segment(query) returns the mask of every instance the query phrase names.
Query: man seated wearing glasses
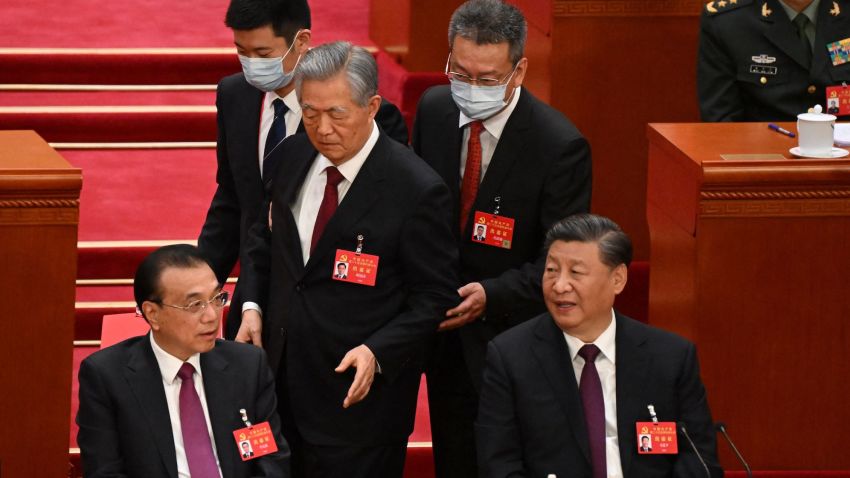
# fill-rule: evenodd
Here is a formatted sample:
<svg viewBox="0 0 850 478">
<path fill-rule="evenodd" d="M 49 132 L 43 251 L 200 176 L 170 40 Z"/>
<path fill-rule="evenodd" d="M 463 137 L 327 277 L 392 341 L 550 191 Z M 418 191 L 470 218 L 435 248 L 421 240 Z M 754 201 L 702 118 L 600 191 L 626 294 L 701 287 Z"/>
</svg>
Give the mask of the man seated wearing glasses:
<svg viewBox="0 0 850 478">
<path fill-rule="evenodd" d="M 160 477 L 289 477 L 289 449 L 280 432 L 280 421 L 277 414 L 274 380 L 262 350 L 248 345 L 218 340 L 222 310 L 228 299 L 207 261 L 193 245 L 172 245 L 158 249 L 142 261 L 135 274 L 134 291 L 137 307 L 152 329 L 147 335 L 130 339 L 94 353 L 81 363 L 79 374 L 78 438 L 85 476 Z M 246 420 L 258 429 L 267 421 L 278 452 L 243 460 L 239 442 L 232 432 L 246 428 Z"/>
<path fill-rule="evenodd" d="M 454 11 L 448 30 L 450 53 L 445 66 L 450 85 L 433 87 L 422 96 L 415 119 L 412 143 L 415 151 L 442 176 L 453 194 L 455 238 L 459 246 L 462 284 L 460 305 L 446 311 L 427 376 L 436 473 L 438 478 L 476 476 L 473 421 L 476 415 L 486 343 L 497 334 L 544 311 L 540 286 L 544 257 L 541 253 L 544 236 L 552 224 L 564 217 L 589 210 L 591 193 L 591 157 L 588 142 L 564 115 L 539 100 L 521 86 L 530 64 L 524 55 L 527 27 L 521 10 L 500 0 L 470 0 Z M 479 224 L 483 213 L 488 235 L 502 238 L 501 243 L 476 240 L 473 224 Z M 500 216 L 494 231 L 492 214 Z"/>
</svg>

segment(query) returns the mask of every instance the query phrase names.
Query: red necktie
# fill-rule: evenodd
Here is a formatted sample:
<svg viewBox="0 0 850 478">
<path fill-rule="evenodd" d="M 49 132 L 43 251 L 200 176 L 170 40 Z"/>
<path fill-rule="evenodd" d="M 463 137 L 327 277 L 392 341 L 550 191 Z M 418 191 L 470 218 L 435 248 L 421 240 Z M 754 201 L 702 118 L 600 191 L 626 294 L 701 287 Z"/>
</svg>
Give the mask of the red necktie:
<svg viewBox="0 0 850 478">
<path fill-rule="evenodd" d="M 466 224 L 478 191 L 481 175 L 482 147 L 481 148 L 480 136 L 483 126 L 482 121 L 474 121 L 469 124 L 469 134 L 467 154 L 461 190 L 460 213 L 460 227 L 461 235 L 465 230 Z"/>
<path fill-rule="evenodd" d="M 605 478 L 607 473 L 605 415 L 604 400 L 600 377 L 596 368 L 595 361 L 600 352 L 599 348 L 592 344 L 586 344 L 577 352 L 585 361 L 581 374 L 579 389 L 582 402 L 590 447 L 593 478 Z"/>
<path fill-rule="evenodd" d="M 338 205 L 339 200 L 337 187 L 344 178 L 335 166 L 330 166 L 325 169 L 327 179 L 323 199 L 318 212 L 313 231 L 311 241 L 311 254 L 323 232 L 325 227 L 334 213 Z"/>
<path fill-rule="evenodd" d="M 194 367 L 186 361 L 178 371 L 177 375 L 181 380 L 179 396 L 179 412 L 185 453 L 191 476 L 206 477 L 220 477 L 219 470 L 214 456 L 204 413 L 200 400 L 194 386 L 193 379 Z"/>
</svg>

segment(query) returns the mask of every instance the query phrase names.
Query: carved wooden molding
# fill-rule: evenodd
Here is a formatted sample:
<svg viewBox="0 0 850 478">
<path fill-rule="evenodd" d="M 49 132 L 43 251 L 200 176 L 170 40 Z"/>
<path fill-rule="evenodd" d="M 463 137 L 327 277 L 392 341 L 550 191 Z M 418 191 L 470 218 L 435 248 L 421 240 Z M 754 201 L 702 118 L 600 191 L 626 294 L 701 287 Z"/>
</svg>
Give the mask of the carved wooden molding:
<svg viewBox="0 0 850 478">
<path fill-rule="evenodd" d="M 814 191 L 811 190 L 807 191 L 701 191 L 700 194 L 701 199 L 708 200 L 748 200 L 753 199 L 757 200 L 768 199 L 772 200 L 793 199 L 845 199 L 850 198 L 850 190 L 830 190 Z"/>
<path fill-rule="evenodd" d="M 68 207 L 79 208 L 79 199 L 15 199 L 13 200 L 0 200 L 0 208 L 66 208 Z"/>
<path fill-rule="evenodd" d="M 850 216 L 850 201 L 835 199 L 797 199 L 775 200 L 735 200 L 701 201 L 699 215 L 703 217 L 793 217 L 807 216 L 812 217 L 837 216 Z"/>
<path fill-rule="evenodd" d="M 6 199 L 0 201 L 0 225 L 77 225 L 79 220 L 79 199 Z"/>
<path fill-rule="evenodd" d="M 648 0 L 554 0 L 553 17 L 602 17 L 681 16 L 699 16 L 706 2 L 702 0 L 662 0 L 658 1 Z"/>
</svg>

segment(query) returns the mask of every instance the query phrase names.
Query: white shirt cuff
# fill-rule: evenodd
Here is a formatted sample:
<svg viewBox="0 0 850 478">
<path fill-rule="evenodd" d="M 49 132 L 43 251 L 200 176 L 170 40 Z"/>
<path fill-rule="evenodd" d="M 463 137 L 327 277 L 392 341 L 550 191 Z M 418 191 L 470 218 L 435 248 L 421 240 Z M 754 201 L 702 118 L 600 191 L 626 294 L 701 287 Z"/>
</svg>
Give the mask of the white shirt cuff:
<svg viewBox="0 0 850 478">
<path fill-rule="evenodd" d="M 243 313 L 248 310 L 253 310 L 257 311 L 262 317 L 262 310 L 258 304 L 253 302 L 244 302 L 242 306 L 242 313 Z"/>
</svg>

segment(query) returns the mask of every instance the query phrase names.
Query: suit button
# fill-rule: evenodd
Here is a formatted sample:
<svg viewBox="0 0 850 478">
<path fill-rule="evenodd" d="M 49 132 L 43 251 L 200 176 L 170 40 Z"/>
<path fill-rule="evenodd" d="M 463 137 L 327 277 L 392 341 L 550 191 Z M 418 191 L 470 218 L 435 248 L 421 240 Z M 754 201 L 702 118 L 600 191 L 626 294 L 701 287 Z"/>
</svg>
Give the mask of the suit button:
<svg viewBox="0 0 850 478">
<path fill-rule="evenodd" d="M 765 84 L 767 83 L 767 78 L 763 76 L 759 79 L 760 83 L 764 85 Z"/>
<path fill-rule="evenodd" d="M 811 85 L 807 88 L 807 92 L 810 94 L 813 94 L 817 92 L 816 86 L 812 85 Z"/>
<path fill-rule="evenodd" d="M 284 336 L 285 338 L 286 332 L 284 328 L 281 328 L 280 330 L 280 334 L 283 338 Z"/>
<path fill-rule="evenodd" d="M 296 292 L 301 292 L 302 288 L 301 284 L 297 284 L 295 287 Z"/>
</svg>

